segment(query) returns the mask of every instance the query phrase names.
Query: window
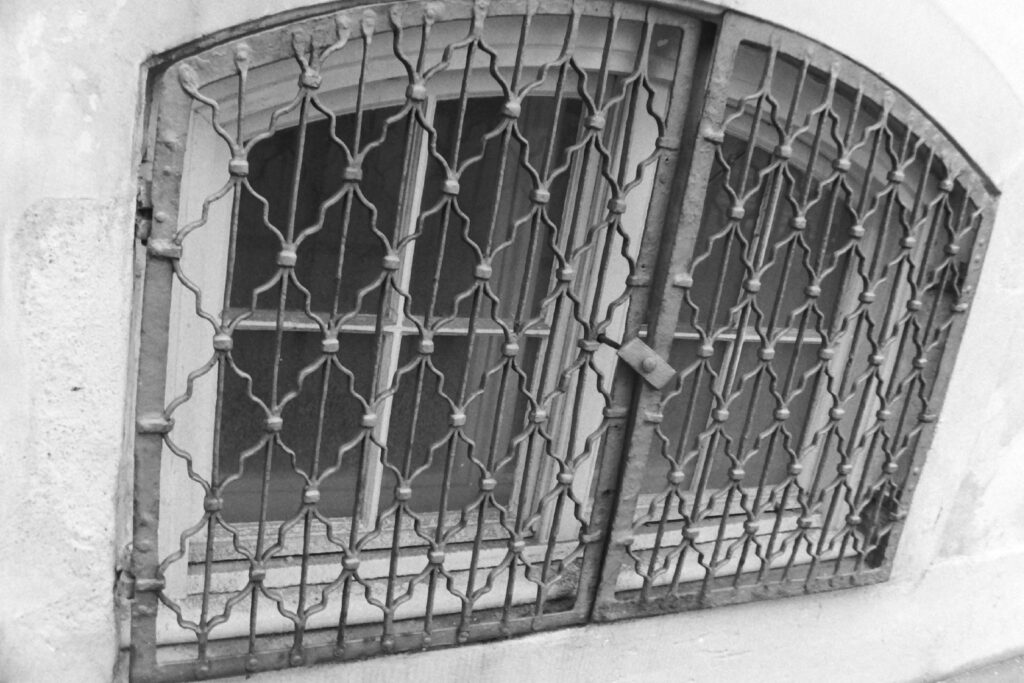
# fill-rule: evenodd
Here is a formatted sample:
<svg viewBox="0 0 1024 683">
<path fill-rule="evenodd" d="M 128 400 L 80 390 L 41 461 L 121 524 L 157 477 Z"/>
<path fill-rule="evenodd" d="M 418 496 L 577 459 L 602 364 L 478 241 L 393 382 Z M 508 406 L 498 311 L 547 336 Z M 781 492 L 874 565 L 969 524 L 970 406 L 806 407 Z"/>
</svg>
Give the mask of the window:
<svg viewBox="0 0 1024 683">
<path fill-rule="evenodd" d="M 171 63 L 155 79 L 147 161 L 153 197 L 141 315 L 134 558 L 133 675 L 141 679 L 202 677 L 482 640 L 566 625 L 884 580 L 941 397 L 994 207 L 986 182 L 907 101 L 860 68 L 791 34 L 732 15 L 703 20 L 651 5 L 477 4 L 408 3 L 348 10 L 241 37 Z"/>
</svg>

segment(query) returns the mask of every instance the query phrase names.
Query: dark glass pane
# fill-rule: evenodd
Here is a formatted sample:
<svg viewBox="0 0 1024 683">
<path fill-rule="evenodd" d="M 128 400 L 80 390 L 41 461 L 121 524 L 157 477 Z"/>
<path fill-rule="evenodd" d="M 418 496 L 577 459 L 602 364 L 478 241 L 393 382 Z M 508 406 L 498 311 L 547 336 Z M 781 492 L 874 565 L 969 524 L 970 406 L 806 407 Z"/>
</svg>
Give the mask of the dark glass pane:
<svg viewBox="0 0 1024 683">
<path fill-rule="evenodd" d="M 565 149 L 575 139 L 582 107 L 578 100 L 565 100 L 556 113 L 555 99 L 548 97 L 528 97 L 523 102 L 518 125 L 528 143 L 528 149 L 513 137 L 500 133 L 483 142 L 484 137 L 508 119 L 501 114 L 504 98 L 481 98 L 469 100 L 464 113 L 456 158 L 456 138 L 460 125 L 458 100 L 438 102 L 436 116 L 437 150 L 451 167 L 467 165 L 459 179 L 459 193 L 446 212 L 440 187 L 445 178 L 444 166 L 434 158 L 429 159 L 422 208 L 427 214 L 421 236 L 417 238 L 411 286 L 413 312 L 420 316 L 430 310 L 435 317 L 456 314 L 468 318 L 472 299 L 461 300 L 456 310 L 456 298 L 474 287 L 474 267 L 484 258 L 491 258 L 491 287 L 500 300 L 497 315 L 505 319 L 535 317 L 547 289 L 553 259 L 552 232 L 561 228 L 568 174 L 562 172 L 547 190 L 551 193 L 542 215 L 531 216 L 530 194 L 536 185 L 529 168 L 543 178 L 565 162 Z M 550 164 L 546 164 L 545 154 L 554 143 Z"/>
<path fill-rule="evenodd" d="M 388 441 L 387 462 L 412 480 L 411 508 L 420 513 L 437 513 L 448 468 L 447 510 L 459 510 L 480 497 L 479 484 L 485 467 L 498 482 L 493 494 L 500 505 L 508 505 L 514 485 L 517 465 L 525 454 L 526 443 L 513 446 L 512 439 L 524 431 L 529 403 L 520 389 L 518 377 L 509 370 L 503 385 L 502 335 L 478 336 L 471 354 L 467 336 L 435 338 L 435 352 L 430 356 L 434 369 L 422 362 L 398 379 L 398 390 L 392 407 Z M 456 437 L 451 426 L 452 409 L 448 399 L 458 404 L 464 377 L 467 397 L 483 389 L 465 409 L 464 437 Z M 539 340 L 525 342 L 518 359 L 529 374 L 536 358 Z M 382 492 L 382 504 L 392 503 L 397 480 L 393 471 L 386 467 Z M 402 348 L 402 368 L 416 358 L 416 339 L 405 339 Z"/>
<path fill-rule="evenodd" d="M 367 153 L 361 164 L 363 179 L 359 186 L 369 206 L 351 194 L 340 196 L 348 158 L 341 146 L 331 139 L 330 121 L 321 119 L 307 125 L 302 171 L 295 209 L 294 237 L 314 226 L 321 226 L 318 231 L 305 237 L 298 248 L 295 273 L 301 284 L 310 291 L 313 311 L 330 312 L 338 295 L 338 311 L 354 311 L 358 291 L 376 281 L 381 273 L 381 261 L 388 249 L 373 227 L 390 241 L 395 232 L 402 171 L 405 154 L 407 118 L 388 126 L 383 142 Z M 271 278 L 277 270 L 276 256 L 282 242 L 263 222 L 264 205 L 247 190 L 241 196 L 235 274 L 231 292 L 231 306 L 250 307 L 254 289 Z M 268 221 L 283 235 L 287 235 L 290 198 L 297 151 L 298 128 L 290 128 L 256 144 L 249 154 L 250 184 L 268 203 Z M 385 119 L 397 110 L 380 108 L 363 114 L 362 147 L 384 134 Z M 355 115 L 338 116 L 334 134 L 350 147 L 354 141 Z M 257 308 L 278 308 L 279 289 L 275 287 L 259 297 Z M 300 310 L 306 306 L 305 296 L 293 285 L 289 285 L 288 308 Z M 380 289 L 366 295 L 359 310 L 365 313 L 375 313 Z M 344 244 L 340 287 L 336 286 L 342 240 Z"/>
<path fill-rule="evenodd" d="M 317 369 L 304 380 L 301 390 L 282 411 L 283 425 L 280 435 L 282 442 L 295 453 L 294 467 L 288 453 L 275 445 L 272 462 L 267 520 L 288 519 L 299 510 L 305 480 L 296 470 L 311 477 L 323 475 L 330 467 L 341 466 L 321 484 L 320 510 L 326 515 L 351 516 L 362 445 L 340 452 L 343 446 L 359 436 L 363 406 L 350 392 L 366 397 L 370 392 L 374 339 L 367 335 L 341 335 L 338 359 L 354 375 L 354 384 L 338 367 L 332 367 L 326 379 L 326 397 L 322 430 L 319 419 L 325 380 L 324 367 Z M 240 455 L 263 436 L 265 411 L 247 395 L 246 381 L 229 370 L 225 380 L 220 439 L 220 480 L 238 471 Z M 274 362 L 275 332 L 235 332 L 232 357 L 241 370 L 252 376 L 252 394 L 265 403 L 271 403 Z M 232 522 L 256 521 L 259 517 L 260 501 L 266 456 L 264 448 L 246 459 L 244 475 L 224 489 L 224 518 Z M 284 335 L 280 360 L 278 400 L 298 388 L 299 373 L 321 355 L 319 334 L 289 332 Z"/>
</svg>

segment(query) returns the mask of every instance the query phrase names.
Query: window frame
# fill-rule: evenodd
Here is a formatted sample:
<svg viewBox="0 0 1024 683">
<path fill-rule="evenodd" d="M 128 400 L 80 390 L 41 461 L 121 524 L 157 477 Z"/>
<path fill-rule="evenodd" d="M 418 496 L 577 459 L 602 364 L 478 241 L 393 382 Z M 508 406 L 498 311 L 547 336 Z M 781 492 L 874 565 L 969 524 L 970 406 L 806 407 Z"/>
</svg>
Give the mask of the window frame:
<svg viewBox="0 0 1024 683">
<path fill-rule="evenodd" d="M 699 223 L 718 128 L 724 115 L 723 74 L 729 74 L 739 42 L 752 39 L 791 55 L 804 55 L 809 39 L 728 11 L 707 22 L 652 5 L 624 4 L 617 11 L 599 2 L 586 11 L 599 17 L 618 11 L 633 17 L 665 16 L 685 28 L 684 44 L 695 71 L 678 77 L 688 100 L 690 79 L 720 84 L 694 96 L 686 122 L 680 117 L 665 139 L 694 139 L 692 150 L 675 147 L 659 167 L 638 255 L 640 270 L 628 310 L 622 317 L 622 339 L 645 335 L 656 353 L 667 358 L 681 301 L 676 281 L 687 273 L 697 231 L 668 231 L 662 243 L 661 224 Z M 887 579 L 903 520 L 893 523 L 881 567 L 850 576 L 817 579 L 763 590 L 740 589 L 728 596 L 700 596 L 649 601 L 620 596 L 616 582 L 623 567 L 629 566 L 628 546 L 634 536 L 633 517 L 652 429 L 661 399 L 658 391 L 638 380 L 623 364 L 618 364 L 612 391 L 617 405 L 633 404 L 632 412 L 616 417 L 603 442 L 600 466 L 593 474 L 594 499 L 591 514 L 597 528 L 609 524 L 607 539 L 597 538 L 585 549 L 584 574 L 579 581 L 577 606 L 565 612 L 500 624 L 489 624 L 465 638 L 457 627 L 430 647 L 499 637 L 593 620 L 600 621 L 869 583 Z M 333 659 L 358 657 L 412 647 L 412 640 L 367 643 L 339 652 L 330 644 L 294 645 L 291 656 L 265 652 L 174 664 L 160 664 L 155 653 L 161 643 L 155 618 L 165 590 L 175 583 L 156 570 L 175 537 L 161 524 L 160 480 L 170 478 L 161 468 L 164 439 L 174 426 L 165 414 L 167 371 L 160 362 L 140 362 L 138 381 L 133 566 L 137 592 L 132 605 L 133 679 L 178 680 L 195 676 L 223 675 Z M 175 323 L 169 321 L 176 311 L 169 285 L 180 249 L 173 232 L 183 193 L 178 189 L 194 138 L 161 135 L 160 131 L 188 129 L 192 105 L 176 91 L 177 75 L 172 68 L 157 77 L 155 91 L 160 101 L 148 156 L 160 181 L 152 184 L 153 228 L 147 239 L 140 337 L 142 347 L 166 359 Z M 977 240 L 956 307 L 964 307 L 976 283 L 995 208 L 995 192 L 990 182 L 908 101 L 873 74 L 825 47 L 806 59 L 839 71 L 843 83 L 862 83 L 865 96 L 885 103 L 894 118 L 914 123 L 914 131 L 923 131 L 972 200 L 977 199 Z M 906 510 L 931 438 L 966 317 L 961 315 L 950 321 L 942 351 L 942 367 L 933 386 L 934 408 L 910 436 L 917 442 L 903 447 L 915 457 L 899 507 Z M 331 21 L 315 17 L 291 24 L 321 36 Z M 698 55 L 697 40 L 713 24 L 718 25 L 714 47 Z M 516 16 L 518 5 L 495 3 L 491 16 Z M 266 33 L 246 37 L 256 55 L 267 46 Z M 222 49 L 210 62 L 224 69 L 236 56 Z M 676 188 L 670 196 L 662 187 Z M 638 420 L 629 425 L 630 413 Z"/>
</svg>

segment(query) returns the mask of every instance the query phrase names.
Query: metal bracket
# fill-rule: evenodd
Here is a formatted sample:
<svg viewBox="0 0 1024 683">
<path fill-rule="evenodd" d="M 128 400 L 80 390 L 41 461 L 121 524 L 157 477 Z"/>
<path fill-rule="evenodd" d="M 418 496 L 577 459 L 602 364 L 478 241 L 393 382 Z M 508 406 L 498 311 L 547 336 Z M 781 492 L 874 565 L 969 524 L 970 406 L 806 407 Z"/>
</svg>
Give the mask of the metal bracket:
<svg viewBox="0 0 1024 683">
<path fill-rule="evenodd" d="M 616 354 L 639 374 L 643 377 L 646 382 L 656 389 L 661 389 L 676 377 L 676 371 L 650 347 L 638 338 L 634 338 L 627 342 L 622 344 Z"/>
</svg>

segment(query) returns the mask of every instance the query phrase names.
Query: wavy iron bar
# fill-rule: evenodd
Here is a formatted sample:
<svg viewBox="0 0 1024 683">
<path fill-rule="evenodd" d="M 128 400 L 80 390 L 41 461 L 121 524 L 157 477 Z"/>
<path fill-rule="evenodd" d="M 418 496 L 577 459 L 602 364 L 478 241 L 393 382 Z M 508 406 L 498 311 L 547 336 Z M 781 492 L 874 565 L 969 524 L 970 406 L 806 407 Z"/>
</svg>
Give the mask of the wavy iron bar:
<svg viewBox="0 0 1024 683">
<path fill-rule="evenodd" d="M 991 186 L 911 103 L 862 68 L 793 34 L 733 14 L 700 19 L 652 3 L 480 0 L 367 6 L 252 33 L 171 63 L 154 80 L 152 231 L 146 242 L 137 405 L 132 634 L 132 680 L 191 680 L 485 640 L 576 624 L 870 583 L 886 579 L 959 341 L 996 203 Z"/>
</svg>

